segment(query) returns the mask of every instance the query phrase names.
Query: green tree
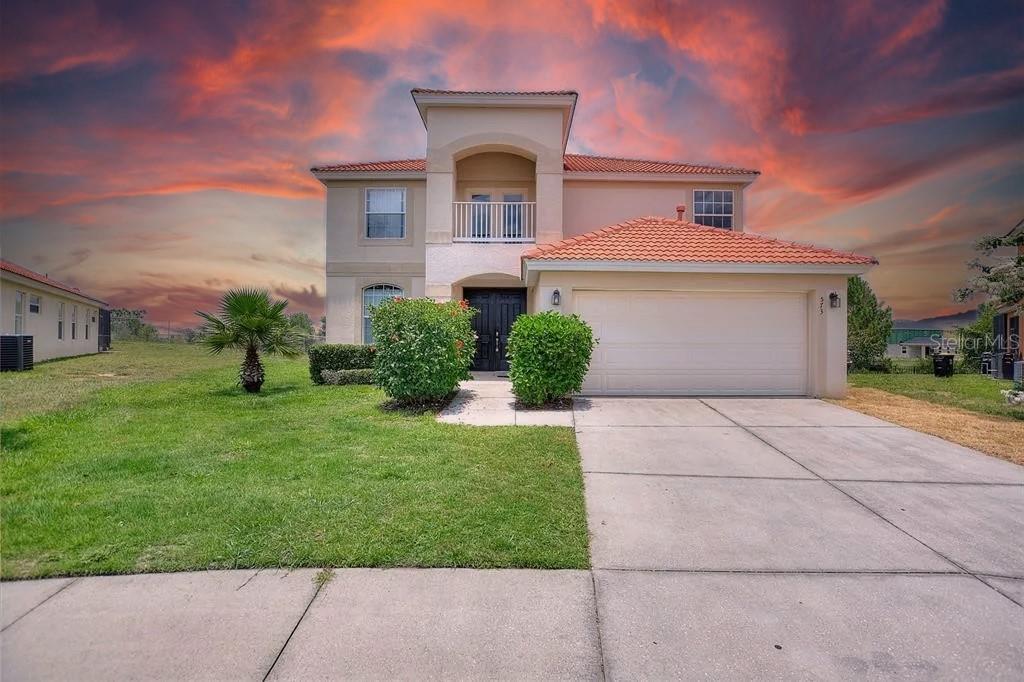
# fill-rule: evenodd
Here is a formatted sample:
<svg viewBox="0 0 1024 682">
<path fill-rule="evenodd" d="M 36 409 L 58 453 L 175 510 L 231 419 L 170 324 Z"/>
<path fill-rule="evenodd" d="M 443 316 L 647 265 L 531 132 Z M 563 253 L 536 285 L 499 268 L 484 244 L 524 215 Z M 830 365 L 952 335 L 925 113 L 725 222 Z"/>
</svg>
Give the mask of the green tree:
<svg viewBox="0 0 1024 682">
<path fill-rule="evenodd" d="M 969 325 L 957 327 L 957 349 L 963 369 L 971 371 L 981 371 L 981 358 L 983 353 L 992 351 L 994 343 L 993 330 L 996 307 L 990 303 L 984 303 L 978 309 L 978 318 Z"/>
<path fill-rule="evenodd" d="M 853 369 L 865 370 L 880 363 L 886 350 L 887 340 L 893 325 L 891 308 L 882 305 L 866 281 L 859 277 L 850 278 L 848 285 L 848 350 Z"/>
<path fill-rule="evenodd" d="M 132 309 L 119 308 L 111 310 L 111 333 L 114 340 L 130 340 L 155 341 L 158 337 L 158 331 L 155 326 L 145 322 L 147 311 L 143 309 Z"/>
<path fill-rule="evenodd" d="M 968 263 L 968 267 L 977 274 L 971 278 L 966 286 L 959 289 L 954 293 L 954 298 L 959 301 L 964 301 L 978 294 L 984 294 L 999 307 L 1016 304 L 1024 299 L 1024 251 L 1019 247 L 1024 246 L 1024 230 L 1019 222 L 1014 230 L 1003 236 L 986 236 L 974 244 L 980 255 Z M 996 253 L 1004 249 L 1015 249 L 1016 253 L 1012 255 L 1000 255 Z"/>
<path fill-rule="evenodd" d="M 304 336 L 313 336 L 315 332 L 313 322 L 309 315 L 304 312 L 297 312 L 289 315 L 288 318 L 292 326 L 300 330 Z"/>
<path fill-rule="evenodd" d="M 287 306 L 287 300 L 272 300 L 267 290 L 241 288 L 229 290 L 221 299 L 219 315 L 199 311 L 195 313 L 205 320 L 202 330 L 203 342 L 215 355 L 226 349 L 240 349 L 246 352 L 239 373 L 240 382 L 248 393 L 259 392 L 266 376 L 258 353 L 280 354 L 291 357 L 302 353 L 301 337 L 284 312 Z"/>
</svg>

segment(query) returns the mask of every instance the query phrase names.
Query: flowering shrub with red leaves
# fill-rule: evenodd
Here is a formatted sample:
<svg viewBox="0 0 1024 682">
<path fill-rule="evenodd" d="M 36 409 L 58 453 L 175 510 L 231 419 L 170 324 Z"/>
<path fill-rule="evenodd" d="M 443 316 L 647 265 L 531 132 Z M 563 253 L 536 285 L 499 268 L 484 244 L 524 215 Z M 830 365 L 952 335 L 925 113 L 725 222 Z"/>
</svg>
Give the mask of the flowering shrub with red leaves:
<svg viewBox="0 0 1024 682">
<path fill-rule="evenodd" d="M 463 301 L 439 303 L 429 299 L 394 298 L 381 303 L 371 310 L 371 323 L 376 345 L 374 381 L 391 398 L 402 404 L 414 404 L 436 401 L 452 393 L 461 380 L 468 378 L 476 343 L 471 321 L 476 312 Z"/>
</svg>

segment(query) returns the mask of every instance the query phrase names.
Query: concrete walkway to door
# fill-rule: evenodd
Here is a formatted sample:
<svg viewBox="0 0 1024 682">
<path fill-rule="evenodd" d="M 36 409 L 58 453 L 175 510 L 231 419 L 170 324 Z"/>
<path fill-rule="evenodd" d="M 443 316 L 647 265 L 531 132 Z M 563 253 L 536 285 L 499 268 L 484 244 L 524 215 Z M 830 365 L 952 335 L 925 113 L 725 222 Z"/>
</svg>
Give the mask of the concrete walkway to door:
<svg viewBox="0 0 1024 682">
<path fill-rule="evenodd" d="M 526 409 L 518 406 L 509 381 L 493 372 L 473 372 L 474 379 L 461 382 L 458 392 L 453 400 L 438 416 L 440 422 L 481 426 L 498 426 L 509 425 L 532 426 L 560 426 L 571 427 L 574 423 L 572 410 Z"/>
<path fill-rule="evenodd" d="M 1024 468 L 840 407 L 809 399 L 596 399 L 577 399 L 574 411 L 584 473 L 600 634 L 607 676 L 614 679 L 944 678 L 1021 679 L 1024 667 Z"/>
</svg>

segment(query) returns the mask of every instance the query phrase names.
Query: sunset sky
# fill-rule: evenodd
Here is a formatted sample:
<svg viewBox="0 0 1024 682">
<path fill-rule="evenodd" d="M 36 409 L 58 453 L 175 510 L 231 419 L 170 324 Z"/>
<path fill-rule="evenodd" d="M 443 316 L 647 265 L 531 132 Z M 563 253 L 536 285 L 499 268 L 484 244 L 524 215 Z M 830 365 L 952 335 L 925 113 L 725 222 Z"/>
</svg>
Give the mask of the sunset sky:
<svg viewBox="0 0 1024 682">
<path fill-rule="evenodd" d="M 324 290 L 324 191 L 307 170 L 314 163 L 422 156 L 426 135 L 408 91 L 415 86 L 460 89 L 576 89 L 580 94 L 569 151 L 706 162 L 759 168 L 763 176 L 749 189 L 748 230 L 870 254 L 882 261 L 868 279 L 900 318 L 918 318 L 963 310 L 949 295 L 963 281 L 975 237 L 1008 231 L 1024 214 L 1024 2 L 866 1 L 848 3 L 631 1 L 462 3 L 456 0 L 313 2 L 4 2 L 0 17 L 0 211 L 3 257 L 79 287 L 120 307 L 146 308 L 153 323 L 195 325 L 194 309 L 210 309 L 224 288 L 244 284 L 265 286 L 319 318 Z"/>
</svg>

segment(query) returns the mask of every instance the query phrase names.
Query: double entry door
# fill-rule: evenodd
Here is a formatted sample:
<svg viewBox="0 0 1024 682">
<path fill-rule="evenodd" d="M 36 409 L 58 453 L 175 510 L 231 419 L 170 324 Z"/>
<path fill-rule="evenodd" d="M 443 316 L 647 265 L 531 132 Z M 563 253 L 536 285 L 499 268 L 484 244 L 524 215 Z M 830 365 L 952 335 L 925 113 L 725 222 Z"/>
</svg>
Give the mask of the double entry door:
<svg viewBox="0 0 1024 682">
<path fill-rule="evenodd" d="M 517 288 L 482 289 L 478 288 L 466 288 L 464 292 L 464 297 L 470 306 L 479 312 L 473 319 L 473 327 L 477 337 L 477 345 L 472 368 L 476 371 L 508 371 L 508 360 L 506 354 L 508 337 L 515 318 L 526 311 L 526 290 Z"/>
</svg>

